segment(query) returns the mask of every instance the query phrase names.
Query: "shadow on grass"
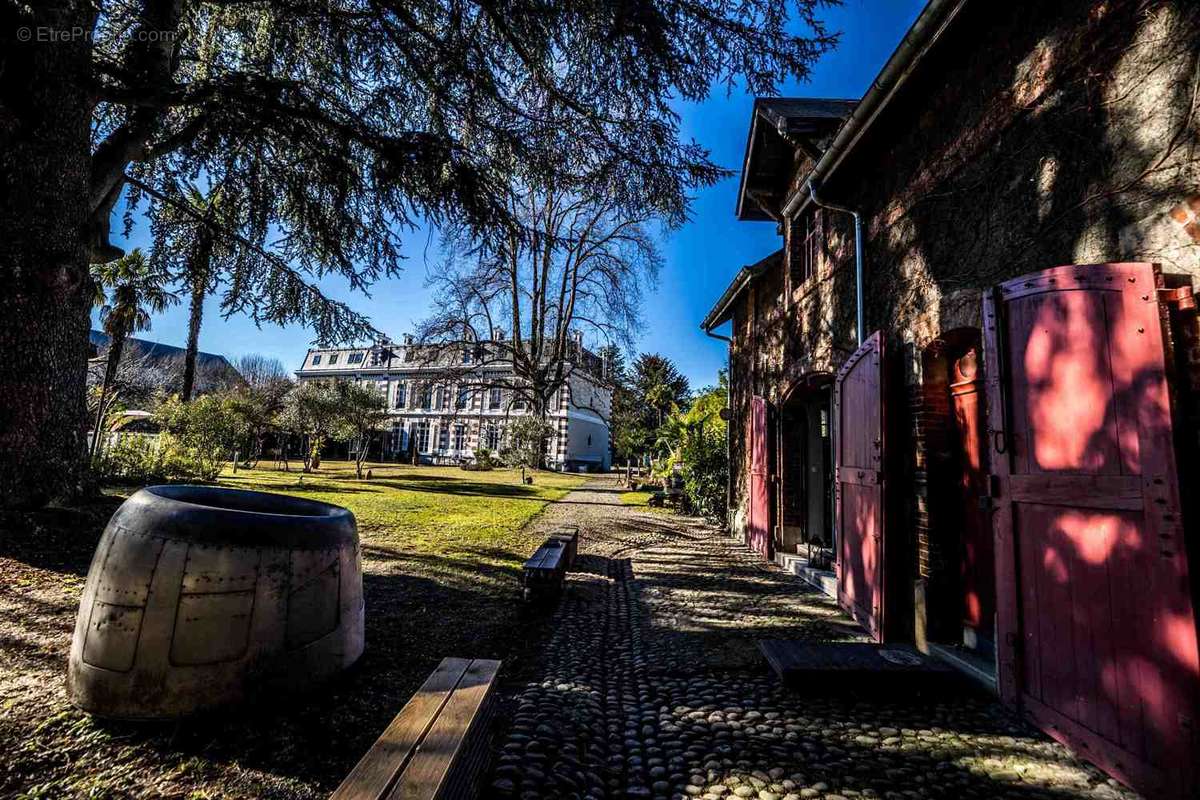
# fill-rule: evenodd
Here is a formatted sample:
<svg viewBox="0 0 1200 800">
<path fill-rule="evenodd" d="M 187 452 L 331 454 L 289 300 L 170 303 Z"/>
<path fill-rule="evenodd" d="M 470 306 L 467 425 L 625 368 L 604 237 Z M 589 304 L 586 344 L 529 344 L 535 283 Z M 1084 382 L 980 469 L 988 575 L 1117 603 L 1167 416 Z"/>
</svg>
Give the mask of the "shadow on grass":
<svg viewBox="0 0 1200 800">
<path fill-rule="evenodd" d="M 231 793 L 264 796 L 325 795 L 338 784 L 444 656 L 502 659 L 506 674 L 521 667 L 540 644 L 552 609 L 525 606 L 521 601 L 520 566 L 526 554 L 487 545 L 457 549 L 443 554 L 410 553 L 363 539 L 367 650 L 357 664 L 328 683 L 300 695 L 269 697 L 201 717 L 168 723 L 136 724 L 94 719 L 71 707 L 60 690 L 77 606 L 78 583 L 59 593 L 43 574 L 36 589 L 11 586 L 0 594 L 4 610 L 0 631 L 0 659 L 23 690 L 25 713 L 0 727 L 0 752 L 5 752 L 5 769 L 0 771 L 0 797 L 46 782 L 83 780 L 102 788 L 113 782 L 109 795 L 124 797 L 129 786 L 172 776 L 181 762 L 194 764 L 194 785 L 214 794 Z M 0 515 L 0 555 L 35 569 L 77 576 L 85 575 L 105 523 L 124 498 L 113 496 L 77 509 L 50 509 L 31 513 Z M 131 775 L 112 765 L 112 754 L 118 751 L 145 776 Z M 321 482 L 334 491 L 383 491 L 372 486 L 347 486 L 337 480 Z M 426 481 L 418 491 L 439 491 L 446 481 Z M 317 484 L 305 483 L 303 488 L 320 492 Z"/>
<path fill-rule="evenodd" d="M 38 744 L 6 758 L 7 782 L 25 777 L 25 784 L 64 776 L 90 774 L 88 750 L 132 747 L 144 767 L 167 774 L 182 760 L 198 759 L 209 778 L 200 785 L 228 790 L 247 769 L 302 783 L 323 794 L 333 790 L 444 657 L 496 658 L 505 661 L 505 671 L 518 668 L 541 643 L 547 611 L 522 605 L 516 570 L 479 564 L 468 559 L 399 555 L 368 551 L 386 570 L 365 573 L 366 648 L 361 659 L 346 672 L 305 693 L 260 698 L 232 708 L 181 721 L 157 723 L 133 723 L 95 719 L 61 703 L 46 703 L 44 717 L 15 719 L 9 735 L 24 739 L 37 733 Z M 61 680 L 75 607 L 74 602 L 57 606 L 26 597 L 16 614 L 31 627 L 11 629 L 0 636 L 0 651 L 45 680 Z M 45 651 L 31 634 L 34 627 L 54 629 L 55 650 Z M 72 751 L 72 759 L 47 768 L 55 752 Z M 510 558 L 506 551 L 494 551 L 485 557 Z M 454 580 L 445 580 L 445 573 L 459 573 Z M 396 558 L 399 563 L 388 566 L 385 558 Z"/>
<path fill-rule="evenodd" d="M 458 572 L 463 580 L 474 581 L 480 577 L 509 582 L 519 594 L 521 566 L 527 556 L 502 548 L 481 546 L 457 548 L 452 554 L 410 553 L 393 548 L 374 544 L 363 544 L 361 548 L 364 558 L 388 564 L 392 569 L 402 569 L 408 566 L 431 570 L 439 574 Z"/>
<path fill-rule="evenodd" d="M 389 477 L 374 478 L 369 482 L 398 490 L 434 493 L 463 496 L 479 496 L 518 499 L 546 499 L 539 496 L 539 487 L 527 485 L 516 485 L 424 476 L 406 477 L 398 479 Z"/>
<path fill-rule="evenodd" d="M 60 573 L 85 575 L 105 525 L 125 498 L 101 496 L 77 507 L 50 507 L 34 511 L 0 513 L 0 555 L 37 568 Z"/>
</svg>

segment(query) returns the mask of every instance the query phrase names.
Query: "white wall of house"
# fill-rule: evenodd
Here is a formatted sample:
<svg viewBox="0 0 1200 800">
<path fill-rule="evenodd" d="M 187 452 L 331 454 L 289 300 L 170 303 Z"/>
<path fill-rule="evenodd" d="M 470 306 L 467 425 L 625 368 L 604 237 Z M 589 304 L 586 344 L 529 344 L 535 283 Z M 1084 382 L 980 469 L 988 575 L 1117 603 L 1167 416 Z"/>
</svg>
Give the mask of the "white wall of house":
<svg viewBox="0 0 1200 800">
<path fill-rule="evenodd" d="M 352 380 L 376 386 L 385 399 L 392 419 L 384 426 L 384 458 L 398 458 L 407 453 L 411 441 L 417 440 L 419 453 L 427 459 L 455 461 L 473 457 L 477 448 L 497 449 L 503 444 L 508 422 L 531 412 L 508 389 L 479 386 L 487 380 L 473 376 L 474 386 L 460 387 L 445 379 L 444 366 L 422 364 L 407 345 L 390 345 L 385 352 L 377 347 L 363 347 L 309 350 L 296 376 L 300 382 L 316 380 Z M 561 469 L 585 464 L 606 469 L 610 464 L 608 418 L 611 408 L 611 388 L 602 379 L 577 369 L 551 404 L 548 415 L 556 430 L 548 451 L 551 466 Z M 502 379 L 509 371 L 493 364 L 485 368 L 490 380 Z"/>
</svg>

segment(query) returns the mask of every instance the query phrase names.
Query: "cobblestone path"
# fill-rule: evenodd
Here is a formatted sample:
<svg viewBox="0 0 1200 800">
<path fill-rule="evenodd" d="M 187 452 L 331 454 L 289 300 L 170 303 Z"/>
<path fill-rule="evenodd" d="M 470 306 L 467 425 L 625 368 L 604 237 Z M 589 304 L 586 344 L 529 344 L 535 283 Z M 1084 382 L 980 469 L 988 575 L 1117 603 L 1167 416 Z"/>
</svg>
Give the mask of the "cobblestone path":
<svg viewBox="0 0 1200 800">
<path fill-rule="evenodd" d="M 568 523 L 581 526 L 580 558 L 532 681 L 510 689 L 484 796 L 528 800 L 568 798 L 674 798 L 792 800 L 803 798 L 1133 798 L 1132 794 L 1039 733 L 1024 726 L 990 698 L 965 692 L 936 697 L 832 696 L 820 688 L 783 690 L 758 653 L 756 639 L 860 640 L 862 633 L 828 599 L 754 556 L 723 535 L 694 521 L 623 505 L 612 482 L 597 481 L 569 495 L 538 520 L 539 528 Z"/>
</svg>

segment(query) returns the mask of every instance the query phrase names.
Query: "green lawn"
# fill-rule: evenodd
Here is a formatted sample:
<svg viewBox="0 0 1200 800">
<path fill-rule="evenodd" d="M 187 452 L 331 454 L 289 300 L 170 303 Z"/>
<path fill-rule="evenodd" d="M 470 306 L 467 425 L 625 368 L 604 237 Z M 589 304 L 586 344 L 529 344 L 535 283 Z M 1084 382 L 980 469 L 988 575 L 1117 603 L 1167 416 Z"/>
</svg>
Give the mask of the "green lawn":
<svg viewBox="0 0 1200 800">
<path fill-rule="evenodd" d="M 648 505 L 649 499 L 659 489 L 655 488 L 623 492 L 620 496 L 622 503 L 633 506 L 636 506 L 648 511 L 659 513 L 669 513 L 669 510 L 661 506 L 653 507 Z"/>
<path fill-rule="evenodd" d="M 102 529 L 120 496 L 77 507 L 0 518 L 0 572 L 9 578 L 0 587 L 0 739 L 0 797 L 31 797 L 314 798 L 326 798 L 437 664 L 447 655 L 504 659 L 506 677 L 520 672 L 544 634 L 548 611 L 521 603 L 520 564 L 540 543 L 523 526 L 585 478 L 536 472 L 532 486 L 521 485 L 519 471 L 467 472 L 459 469 L 371 464 L 373 478 L 356 481 L 352 463 L 327 461 L 317 473 L 279 472 L 270 468 L 222 473 L 221 485 L 291 494 L 346 506 L 356 515 L 362 543 L 367 647 L 358 664 L 326 685 L 296 697 L 268 698 L 212 716 L 163 725 L 104 722 L 72 708 L 63 691 L 63 676 L 82 580 Z"/>
<path fill-rule="evenodd" d="M 521 485 L 519 470 L 501 469 L 471 473 L 456 467 L 438 467 L 368 464 L 373 478 L 357 480 L 352 462 L 324 462 L 316 473 L 281 472 L 272 468 L 240 469 L 235 473 L 227 467 L 220 477 L 219 484 L 231 487 L 289 494 L 344 506 L 355 514 L 361 535 L 375 544 L 397 545 L 411 551 L 445 553 L 468 550 L 481 546 L 520 545 L 524 541 L 518 530 L 549 501 L 559 499 L 583 480 L 578 476 L 546 472 L 533 473 L 533 485 Z"/>
<path fill-rule="evenodd" d="M 630 491 L 622 492 L 620 496 L 622 502 L 628 505 L 637 506 L 647 506 L 649 499 L 652 495 L 654 491 L 641 490 L 636 491 Z"/>
</svg>

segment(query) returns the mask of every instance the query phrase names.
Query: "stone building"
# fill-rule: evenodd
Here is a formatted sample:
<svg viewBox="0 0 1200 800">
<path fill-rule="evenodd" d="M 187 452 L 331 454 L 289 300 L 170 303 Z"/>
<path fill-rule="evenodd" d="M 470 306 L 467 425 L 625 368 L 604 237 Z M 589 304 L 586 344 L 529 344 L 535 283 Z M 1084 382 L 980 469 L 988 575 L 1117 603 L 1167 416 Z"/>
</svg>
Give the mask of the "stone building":
<svg viewBox="0 0 1200 800">
<path fill-rule="evenodd" d="M 715 336 L 730 322 L 732 529 L 765 557 L 778 560 L 828 591 L 880 641 L 910 641 L 976 675 L 1035 723 L 1129 784 L 1154 796 L 1195 796 L 1200 686 L 1195 617 L 1197 541 L 1187 485 L 1195 473 L 1198 343 L 1193 288 L 1200 266 L 1200 5 L 1189 0 L 1132 0 L 993 3 L 931 0 L 862 99 L 761 99 L 754 107 L 736 211 L 739 220 L 777 226 L 781 248 L 740 268 L 701 326 Z"/>
<path fill-rule="evenodd" d="M 487 345 L 439 346 L 436 352 L 406 339 L 400 344 L 385 340 L 370 346 L 309 350 L 296 374 L 299 381 L 346 379 L 376 386 L 385 399 L 392 419 L 376 446 L 380 460 L 399 460 L 414 452 L 423 463 L 453 464 L 473 459 L 476 450 L 483 447 L 495 453 L 504 448 L 511 421 L 532 412 L 528 401 L 519 391 L 510 366 L 482 354 Z M 551 401 L 547 416 L 555 431 L 549 443 L 547 463 L 552 469 L 606 471 L 611 464 L 610 443 L 611 386 L 605 377 L 603 361 L 577 341 L 566 381 Z"/>
</svg>

